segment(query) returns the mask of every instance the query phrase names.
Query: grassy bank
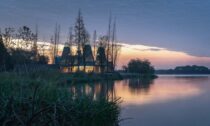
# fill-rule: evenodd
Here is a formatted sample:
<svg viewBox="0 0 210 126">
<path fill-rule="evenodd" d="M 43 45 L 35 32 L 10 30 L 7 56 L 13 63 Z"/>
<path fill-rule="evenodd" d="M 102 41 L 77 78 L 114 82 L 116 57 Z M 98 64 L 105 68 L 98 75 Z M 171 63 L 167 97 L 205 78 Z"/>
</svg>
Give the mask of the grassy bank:
<svg viewBox="0 0 210 126">
<path fill-rule="evenodd" d="M 55 71 L 39 71 L 41 72 L 19 74 L 13 73 L 0 73 L 0 125 L 11 126 L 9 125 L 26 126 L 99 126 L 114 126 L 118 125 L 119 108 L 118 105 L 119 101 L 117 100 L 110 101 L 105 98 L 97 99 L 93 99 L 88 96 L 79 96 L 75 97 L 68 89 L 65 78 L 68 76 Z"/>
</svg>

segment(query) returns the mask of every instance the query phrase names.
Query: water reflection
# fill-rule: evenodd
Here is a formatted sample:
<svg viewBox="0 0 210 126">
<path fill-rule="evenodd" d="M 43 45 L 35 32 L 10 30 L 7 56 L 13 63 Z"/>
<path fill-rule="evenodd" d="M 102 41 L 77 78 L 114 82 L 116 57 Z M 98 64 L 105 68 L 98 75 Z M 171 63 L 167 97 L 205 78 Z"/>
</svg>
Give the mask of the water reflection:
<svg viewBox="0 0 210 126">
<path fill-rule="evenodd" d="M 129 80 L 119 82 L 114 84 L 117 89 L 116 92 L 116 96 L 121 96 L 124 101 L 123 104 L 123 108 L 121 112 L 121 118 L 131 118 L 130 120 L 126 120 L 120 123 L 121 126 L 210 126 L 210 120 L 209 122 L 210 112 L 209 108 L 210 104 L 210 76 L 191 76 L 171 75 L 169 76 L 161 76 L 157 79 L 152 82 L 145 91 L 143 88 L 139 88 L 133 89 L 135 87 L 141 87 L 136 84 L 130 85 Z"/>
<path fill-rule="evenodd" d="M 135 80 L 128 80 L 119 82 L 115 84 L 117 90 L 116 91 L 116 95 L 122 97 L 123 101 L 123 105 L 138 105 L 154 103 L 161 102 L 165 102 L 171 100 L 179 99 L 196 95 L 197 95 L 203 92 L 202 91 L 199 87 L 199 86 L 195 84 L 200 79 L 193 80 L 195 79 L 191 79 L 181 78 L 177 79 L 176 77 L 162 77 L 155 80 L 149 80 L 151 81 L 143 80 L 145 81 Z M 147 82 L 148 83 L 143 83 L 143 82 Z"/>
<path fill-rule="evenodd" d="M 153 83 L 153 80 L 147 79 L 127 79 L 129 80 L 115 81 L 105 81 L 93 83 L 79 84 L 70 85 L 70 87 L 69 88 L 71 93 L 75 96 L 87 96 L 93 99 L 93 100 L 97 100 L 101 98 L 106 98 L 110 100 L 113 100 L 117 98 L 120 98 L 127 103 L 130 103 L 129 100 L 130 102 L 129 98 L 131 98 L 131 96 L 134 101 L 139 101 L 137 100 L 136 100 L 136 96 L 143 95 L 141 94 L 146 94 L 150 92 L 150 88 Z"/>
<path fill-rule="evenodd" d="M 131 93 L 136 93 L 145 92 L 149 92 L 150 86 L 153 84 L 154 80 L 152 79 L 130 79 L 124 82 L 129 84 L 128 85 L 128 86 Z"/>
<path fill-rule="evenodd" d="M 204 77 L 198 78 L 194 77 L 189 78 L 177 77 L 172 77 L 165 76 L 154 80 L 144 79 L 131 79 L 119 81 L 106 81 L 94 83 L 79 84 L 71 85 L 70 87 L 70 91 L 76 96 L 88 96 L 94 100 L 96 100 L 104 97 L 110 100 L 112 100 L 119 97 L 123 100 L 123 105 L 129 105 L 127 104 L 138 105 L 161 102 L 189 97 L 201 94 L 203 90 L 201 90 L 201 89 L 197 83 L 202 82 L 200 81 L 208 80 L 208 78 Z"/>
<path fill-rule="evenodd" d="M 93 100 L 97 100 L 101 98 L 106 98 L 110 100 L 115 100 L 113 99 L 117 98 L 115 92 L 114 83 L 115 85 L 114 81 L 100 81 L 102 82 L 93 83 L 79 84 L 75 84 L 70 86 L 70 92 L 75 96 L 87 96 L 93 99 Z"/>
<path fill-rule="evenodd" d="M 123 101 L 121 105 L 122 105 L 121 118 L 131 118 L 133 119 L 124 121 L 119 125 L 126 126 L 137 126 L 141 125 L 146 126 L 163 126 L 167 125 L 174 126 L 176 124 L 180 126 L 209 126 L 210 124 L 209 120 L 210 112 L 209 105 L 210 107 L 210 77 L 206 76 L 199 77 L 195 76 L 192 77 L 188 76 L 161 76 L 157 79 L 153 80 L 131 79 L 119 81 L 106 81 L 94 83 L 79 84 L 71 85 L 69 90 L 76 96 L 88 96 L 95 100 L 106 97 L 110 100 L 120 97 Z M 197 125 L 193 124 L 197 123 Z"/>
</svg>

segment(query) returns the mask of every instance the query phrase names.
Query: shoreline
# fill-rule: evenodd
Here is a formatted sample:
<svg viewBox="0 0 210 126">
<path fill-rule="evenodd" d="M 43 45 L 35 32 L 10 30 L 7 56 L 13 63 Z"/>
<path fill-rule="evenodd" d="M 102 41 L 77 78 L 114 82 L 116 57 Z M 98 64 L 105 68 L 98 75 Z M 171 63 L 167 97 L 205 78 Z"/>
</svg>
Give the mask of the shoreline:
<svg viewBox="0 0 210 126">
<path fill-rule="evenodd" d="M 142 79 L 155 79 L 159 77 L 156 75 L 143 74 L 143 75 L 138 74 L 134 73 L 123 73 L 119 72 L 107 73 L 100 74 L 94 73 L 89 73 L 79 72 L 77 73 L 65 74 L 65 79 L 67 83 L 72 84 L 79 83 L 94 82 L 98 82 L 107 80 L 110 81 L 120 80 L 127 79 L 137 78 Z"/>
</svg>

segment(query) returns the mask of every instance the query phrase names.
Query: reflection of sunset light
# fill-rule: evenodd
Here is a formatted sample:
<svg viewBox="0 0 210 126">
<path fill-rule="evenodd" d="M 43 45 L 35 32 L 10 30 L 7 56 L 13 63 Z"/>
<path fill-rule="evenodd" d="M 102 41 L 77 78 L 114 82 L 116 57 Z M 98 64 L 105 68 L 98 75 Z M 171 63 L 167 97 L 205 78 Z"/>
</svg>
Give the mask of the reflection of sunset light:
<svg viewBox="0 0 210 126">
<path fill-rule="evenodd" d="M 158 79 L 157 83 L 155 80 L 154 84 L 151 84 L 148 90 L 149 91 L 144 91 L 144 89 L 139 89 L 135 88 L 132 92 L 131 90 L 128 82 L 124 82 L 122 81 L 115 85 L 116 91 L 116 95 L 117 97 L 121 97 L 123 101 L 123 105 L 127 105 L 127 104 L 131 105 L 131 104 L 135 105 L 139 105 L 153 103 L 162 102 L 172 100 L 189 97 L 193 96 L 198 95 L 202 92 L 200 88 L 195 85 L 189 83 L 185 83 L 185 80 L 178 80 L 172 79 L 170 80 Z"/>
</svg>

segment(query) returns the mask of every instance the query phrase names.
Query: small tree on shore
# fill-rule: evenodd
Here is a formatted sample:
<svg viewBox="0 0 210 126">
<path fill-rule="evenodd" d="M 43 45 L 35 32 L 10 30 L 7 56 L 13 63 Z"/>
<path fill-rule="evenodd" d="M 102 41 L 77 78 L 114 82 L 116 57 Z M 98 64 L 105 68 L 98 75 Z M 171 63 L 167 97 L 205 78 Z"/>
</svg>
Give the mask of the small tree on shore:
<svg viewBox="0 0 210 126">
<path fill-rule="evenodd" d="M 139 59 L 134 59 L 130 60 L 127 66 L 128 72 L 134 73 L 145 74 L 154 74 L 154 68 L 148 60 L 143 60 L 143 61 Z"/>
</svg>

